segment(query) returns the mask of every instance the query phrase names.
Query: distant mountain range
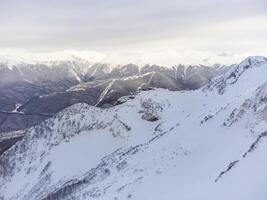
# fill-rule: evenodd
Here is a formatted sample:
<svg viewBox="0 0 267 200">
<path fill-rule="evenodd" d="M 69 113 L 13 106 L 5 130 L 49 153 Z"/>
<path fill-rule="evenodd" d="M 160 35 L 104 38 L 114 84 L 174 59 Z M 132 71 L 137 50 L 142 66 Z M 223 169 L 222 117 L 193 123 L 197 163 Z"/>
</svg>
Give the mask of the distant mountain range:
<svg viewBox="0 0 267 200">
<path fill-rule="evenodd" d="M 120 103 L 120 98 L 126 96 L 133 95 L 142 90 L 146 90 L 154 88 L 164 88 L 175 91 L 180 90 L 188 90 L 197 89 L 207 83 L 215 76 L 224 72 L 229 67 L 220 65 L 208 66 L 188 66 L 180 65 L 168 68 L 155 65 L 147 65 L 140 67 L 133 64 L 112 67 L 108 64 L 94 63 L 75 57 L 73 59 L 61 61 L 49 61 L 37 63 L 27 63 L 23 61 L 3 61 L 0 64 L 0 132 L 19 130 L 38 124 L 42 121 L 52 116 L 63 109 L 77 103 L 85 103 L 102 108 L 113 106 Z"/>
</svg>

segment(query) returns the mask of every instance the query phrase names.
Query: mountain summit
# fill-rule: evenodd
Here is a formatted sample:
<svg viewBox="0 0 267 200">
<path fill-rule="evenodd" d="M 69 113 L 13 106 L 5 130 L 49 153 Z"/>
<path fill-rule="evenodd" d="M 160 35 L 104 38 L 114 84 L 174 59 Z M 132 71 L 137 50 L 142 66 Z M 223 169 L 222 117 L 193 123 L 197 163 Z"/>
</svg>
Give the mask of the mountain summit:
<svg viewBox="0 0 267 200">
<path fill-rule="evenodd" d="M 253 71 L 255 71 L 255 77 L 251 77 L 252 80 L 246 80 L 248 81 L 252 81 L 256 78 L 258 78 L 258 74 L 257 69 L 253 69 L 257 67 L 266 68 L 267 66 L 267 58 L 259 56 L 252 56 L 247 58 L 239 64 L 238 65 L 234 65 L 224 74 L 215 79 L 210 83 L 207 86 L 204 90 L 212 90 L 216 89 L 217 90 L 219 94 L 223 94 L 228 86 L 236 83 L 241 76 L 247 71 L 251 71 L 250 73 L 254 73 Z M 264 71 L 266 69 L 259 69 Z"/>
</svg>

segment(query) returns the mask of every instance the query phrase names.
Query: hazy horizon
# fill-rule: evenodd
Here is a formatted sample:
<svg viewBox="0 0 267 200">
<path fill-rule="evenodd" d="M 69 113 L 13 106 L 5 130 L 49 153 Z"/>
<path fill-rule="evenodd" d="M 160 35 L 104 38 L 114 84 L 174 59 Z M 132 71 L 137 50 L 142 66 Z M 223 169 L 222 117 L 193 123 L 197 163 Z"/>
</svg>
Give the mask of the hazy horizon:
<svg viewBox="0 0 267 200">
<path fill-rule="evenodd" d="M 214 63 L 219 62 L 232 63 L 237 62 L 250 55 L 267 55 L 267 22 L 267 2 L 263 0 L 222 0 L 214 1 L 210 0 L 190 1 L 175 0 L 171 1 L 158 0 L 154 1 L 148 0 L 144 1 L 138 0 L 117 1 L 71 0 L 47 1 L 33 0 L 23 1 L 15 0 L 11 1 L 0 0 L 0 20 L 1 24 L 0 31 L 1 54 L 17 54 L 23 56 L 42 54 L 52 52 L 74 52 L 92 59 L 123 63 L 127 62 L 146 63 L 155 63 L 165 65 L 171 65 L 177 63 Z"/>
</svg>

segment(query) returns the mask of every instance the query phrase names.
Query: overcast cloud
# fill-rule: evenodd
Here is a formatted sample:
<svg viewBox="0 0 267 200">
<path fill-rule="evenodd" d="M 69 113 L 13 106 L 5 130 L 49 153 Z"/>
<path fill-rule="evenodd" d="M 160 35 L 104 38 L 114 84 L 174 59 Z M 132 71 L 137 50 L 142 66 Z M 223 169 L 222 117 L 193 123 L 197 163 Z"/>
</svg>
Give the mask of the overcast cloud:
<svg viewBox="0 0 267 200">
<path fill-rule="evenodd" d="M 267 53 L 267 0 L 164 0 L 0 0 L 0 39 L 1 49 L 25 49 L 33 52 L 63 50 L 81 50 L 96 51 L 106 53 L 112 52 L 124 54 L 130 52 L 169 51 L 177 51 L 185 49 L 214 52 L 222 56 L 226 52 L 237 54 L 246 53 Z"/>
</svg>

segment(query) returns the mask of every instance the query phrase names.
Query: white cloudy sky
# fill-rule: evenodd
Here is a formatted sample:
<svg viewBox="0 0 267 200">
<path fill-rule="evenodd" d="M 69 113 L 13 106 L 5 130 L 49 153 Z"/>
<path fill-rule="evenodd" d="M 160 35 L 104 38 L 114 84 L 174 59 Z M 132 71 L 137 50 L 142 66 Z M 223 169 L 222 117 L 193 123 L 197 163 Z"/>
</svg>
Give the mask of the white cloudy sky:
<svg viewBox="0 0 267 200">
<path fill-rule="evenodd" d="M 248 55 L 267 55 L 267 0 L 261 0 L 0 0 L 0 52 L 31 52 L 35 53 L 56 51 L 75 52 L 88 57 L 92 56 L 103 59 L 116 60 L 120 59 L 135 62 L 151 62 L 168 65 L 180 62 L 199 62 L 198 58 L 208 62 L 224 60 L 234 61 Z"/>
</svg>

